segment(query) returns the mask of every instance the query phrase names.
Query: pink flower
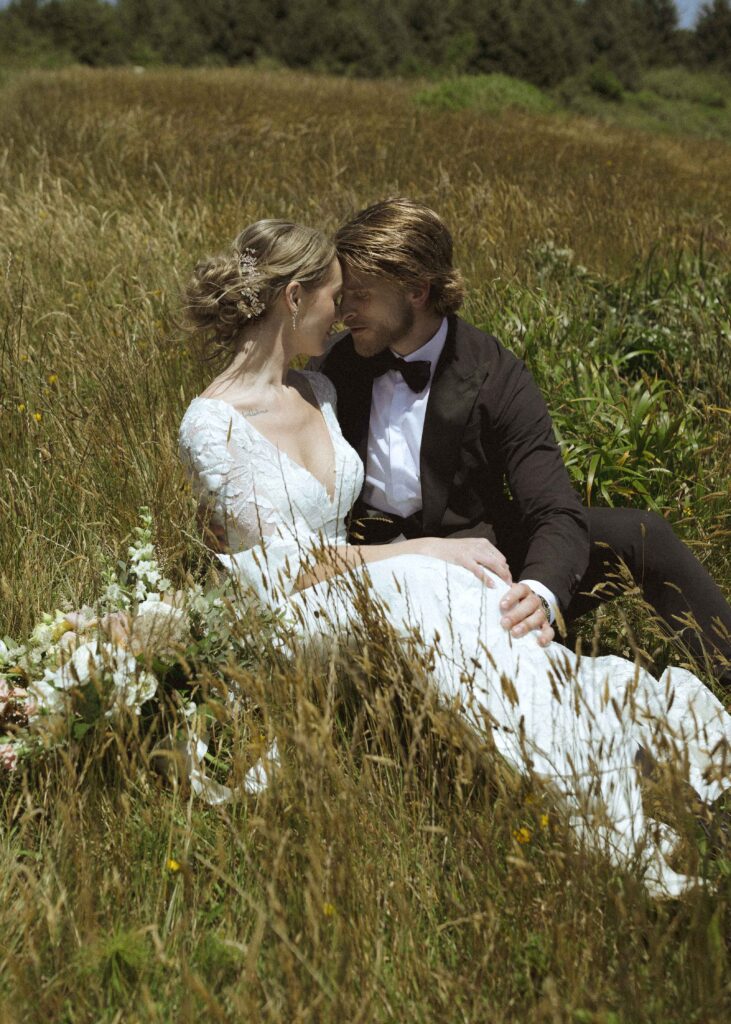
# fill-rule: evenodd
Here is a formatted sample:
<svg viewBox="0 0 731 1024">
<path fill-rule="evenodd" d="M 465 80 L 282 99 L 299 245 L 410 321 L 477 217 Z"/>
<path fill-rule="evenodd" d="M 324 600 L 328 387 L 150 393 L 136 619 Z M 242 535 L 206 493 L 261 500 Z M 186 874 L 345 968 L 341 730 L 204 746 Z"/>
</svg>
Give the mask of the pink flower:
<svg viewBox="0 0 731 1024">
<path fill-rule="evenodd" d="M 129 646 L 130 636 L 130 617 L 128 613 L 124 611 L 117 611 L 106 614 L 101 620 L 100 625 L 106 634 L 114 644 L 125 648 Z"/>
<path fill-rule="evenodd" d="M 15 770 L 17 766 L 18 760 L 17 750 L 12 743 L 0 744 L 0 769 L 10 772 Z"/>
<path fill-rule="evenodd" d="M 6 679 L 0 679 L 0 725 L 11 721 L 19 724 L 27 722 L 28 712 L 26 701 L 28 697 L 28 691 L 21 687 L 11 687 Z"/>
</svg>

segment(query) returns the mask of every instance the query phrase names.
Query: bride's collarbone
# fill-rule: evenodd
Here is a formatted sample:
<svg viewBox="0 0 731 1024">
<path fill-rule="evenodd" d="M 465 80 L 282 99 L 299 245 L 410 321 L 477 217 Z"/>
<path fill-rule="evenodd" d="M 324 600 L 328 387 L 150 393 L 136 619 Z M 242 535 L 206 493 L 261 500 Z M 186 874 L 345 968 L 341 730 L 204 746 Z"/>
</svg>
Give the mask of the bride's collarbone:
<svg viewBox="0 0 731 1024">
<path fill-rule="evenodd" d="M 320 482 L 326 491 L 330 491 L 334 482 L 335 464 L 333 439 L 322 411 L 300 392 L 289 401 L 273 403 L 255 395 L 224 395 L 204 392 L 202 396 L 222 400 L 233 407 L 236 411 L 265 442 L 284 454 Z"/>
</svg>

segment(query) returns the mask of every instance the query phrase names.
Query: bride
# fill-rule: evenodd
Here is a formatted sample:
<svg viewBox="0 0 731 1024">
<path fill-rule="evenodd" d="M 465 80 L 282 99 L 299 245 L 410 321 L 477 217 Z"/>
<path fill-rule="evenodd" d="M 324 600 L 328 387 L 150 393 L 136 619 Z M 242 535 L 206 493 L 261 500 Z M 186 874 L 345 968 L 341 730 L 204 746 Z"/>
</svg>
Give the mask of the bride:
<svg viewBox="0 0 731 1024">
<path fill-rule="evenodd" d="M 543 779 L 562 800 L 575 830 L 621 865 L 641 863 L 647 888 L 659 895 L 678 895 L 696 881 L 673 870 L 667 862 L 674 836 L 644 815 L 640 765 L 673 759 L 684 764 L 689 784 L 709 806 L 731 786 L 731 718 L 700 680 L 684 669 L 668 669 L 659 681 L 634 664 L 618 657 L 582 658 L 532 632 L 516 639 L 501 626 L 499 602 L 510 581 L 485 566 L 491 547 L 483 538 L 422 538 L 381 545 L 349 545 L 345 520 L 363 485 L 363 464 L 339 431 L 333 384 L 322 374 L 290 368 L 294 358 L 322 356 L 337 313 L 343 277 L 331 242 L 317 231 L 284 221 L 262 220 L 242 230 L 228 253 L 200 261 L 184 293 L 188 327 L 207 342 L 210 354 L 225 357 L 225 368 L 187 408 L 179 432 L 180 454 L 199 501 L 200 512 L 222 544 L 218 558 L 264 604 L 285 611 L 296 643 L 320 646 L 347 640 L 358 617 L 353 584 L 363 580 L 400 638 L 417 638 L 431 656 L 433 684 L 442 700 L 456 706 L 470 728 L 483 735 L 488 730 L 497 752 L 513 767 Z"/>
</svg>

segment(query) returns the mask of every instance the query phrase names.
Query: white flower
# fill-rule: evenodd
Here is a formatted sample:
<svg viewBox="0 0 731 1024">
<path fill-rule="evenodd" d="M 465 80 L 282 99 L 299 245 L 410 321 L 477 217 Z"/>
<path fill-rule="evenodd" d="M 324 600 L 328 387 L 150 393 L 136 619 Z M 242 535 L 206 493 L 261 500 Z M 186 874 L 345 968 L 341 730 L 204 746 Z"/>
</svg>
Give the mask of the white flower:
<svg viewBox="0 0 731 1024">
<path fill-rule="evenodd" d="M 63 691 L 56 688 L 51 682 L 44 680 L 38 680 L 28 685 L 28 691 L 36 703 L 36 711 L 28 717 L 35 719 L 41 712 L 54 715 L 64 712 L 66 701 L 66 697 Z"/>
<path fill-rule="evenodd" d="M 5 664 L 9 659 L 9 649 L 5 643 L 0 638 L 0 664 Z"/>
<path fill-rule="evenodd" d="M 62 666 L 55 670 L 47 668 L 44 673 L 44 680 L 59 690 L 67 690 L 78 685 L 82 686 L 89 682 L 94 672 L 99 670 L 100 645 L 96 639 L 84 643 L 77 647 L 70 658 Z"/>
<path fill-rule="evenodd" d="M 138 669 L 135 659 L 127 654 L 123 664 L 118 666 L 112 677 L 114 687 L 112 708 L 106 712 L 106 717 L 113 717 L 120 708 L 124 707 L 139 714 L 141 705 L 155 696 L 158 684 L 156 677 L 151 673 Z"/>
<path fill-rule="evenodd" d="M 118 581 L 114 580 L 108 584 L 102 596 L 102 600 L 105 604 L 123 608 L 128 607 L 130 602 L 128 597 L 125 593 Z"/>
<path fill-rule="evenodd" d="M 189 624 L 187 615 L 184 609 L 160 600 L 160 594 L 148 596 L 139 606 L 132 624 L 131 633 L 133 649 L 137 651 L 148 650 L 160 654 L 168 652 L 185 641 L 189 635 Z"/>
<path fill-rule="evenodd" d="M 36 625 L 31 635 L 31 641 L 32 645 L 42 650 L 46 650 L 50 646 L 53 641 L 53 628 L 52 624 L 45 622 L 41 622 Z"/>
</svg>

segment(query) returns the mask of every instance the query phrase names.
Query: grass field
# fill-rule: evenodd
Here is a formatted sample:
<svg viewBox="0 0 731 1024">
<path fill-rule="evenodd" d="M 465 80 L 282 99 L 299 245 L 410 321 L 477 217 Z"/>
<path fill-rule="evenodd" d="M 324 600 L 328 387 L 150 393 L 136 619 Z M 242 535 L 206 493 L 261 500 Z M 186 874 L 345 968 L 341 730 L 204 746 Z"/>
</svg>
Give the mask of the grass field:
<svg viewBox="0 0 731 1024">
<path fill-rule="evenodd" d="M 194 510 L 176 458 L 176 426 L 205 378 L 175 323 L 179 288 L 198 257 L 227 243 L 242 226 L 262 216 L 284 216 L 333 230 L 349 213 L 380 197 L 401 193 L 426 200 L 450 223 L 469 290 L 464 314 L 527 359 L 547 397 L 576 486 L 586 501 L 656 508 L 668 517 L 731 596 L 729 469 L 731 462 L 731 147 L 723 140 L 655 132 L 552 111 L 446 109 L 416 101 L 419 86 L 247 71 L 67 71 L 13 74 L 0 90 L 0 635 L 25 636 L 44 611 L 83 604 L 99 594 L 101 569 L 122 556 L 142 505 L 151 506 L 164 565 L 177 585 L 205 577 L 207 562 L 195 538 Z M 0 842 L 0 1016 L 7 1021 L 491 1021 L 615 1024 L 725 1021 L 730 1013 L 731 881 L 726 873 L 677 904 L 652 903 L 635 877 L 578 848 L 538 795 L 512 780 L 499 783 L 434 711 L 434 730 L 404 740 L 387 699 L 358 702 L 379 666 L 284 664 L 259 648 L 251 619 L 251 661 L 231 673 L 258 710 L 251 721 L 232 725 L 233 772 L 243 772 L 261 733 L 277 735 L 287 755 L 276 783 L 258 801 L 208 809 L 150 771 L 150 736 L 138 729 L 100 731 L 4 785 Z M 659 669 L 676 657 L 632 595 L 584 626 L 599 648 L 630 653 L 639 645 Z"/>
</svg>

